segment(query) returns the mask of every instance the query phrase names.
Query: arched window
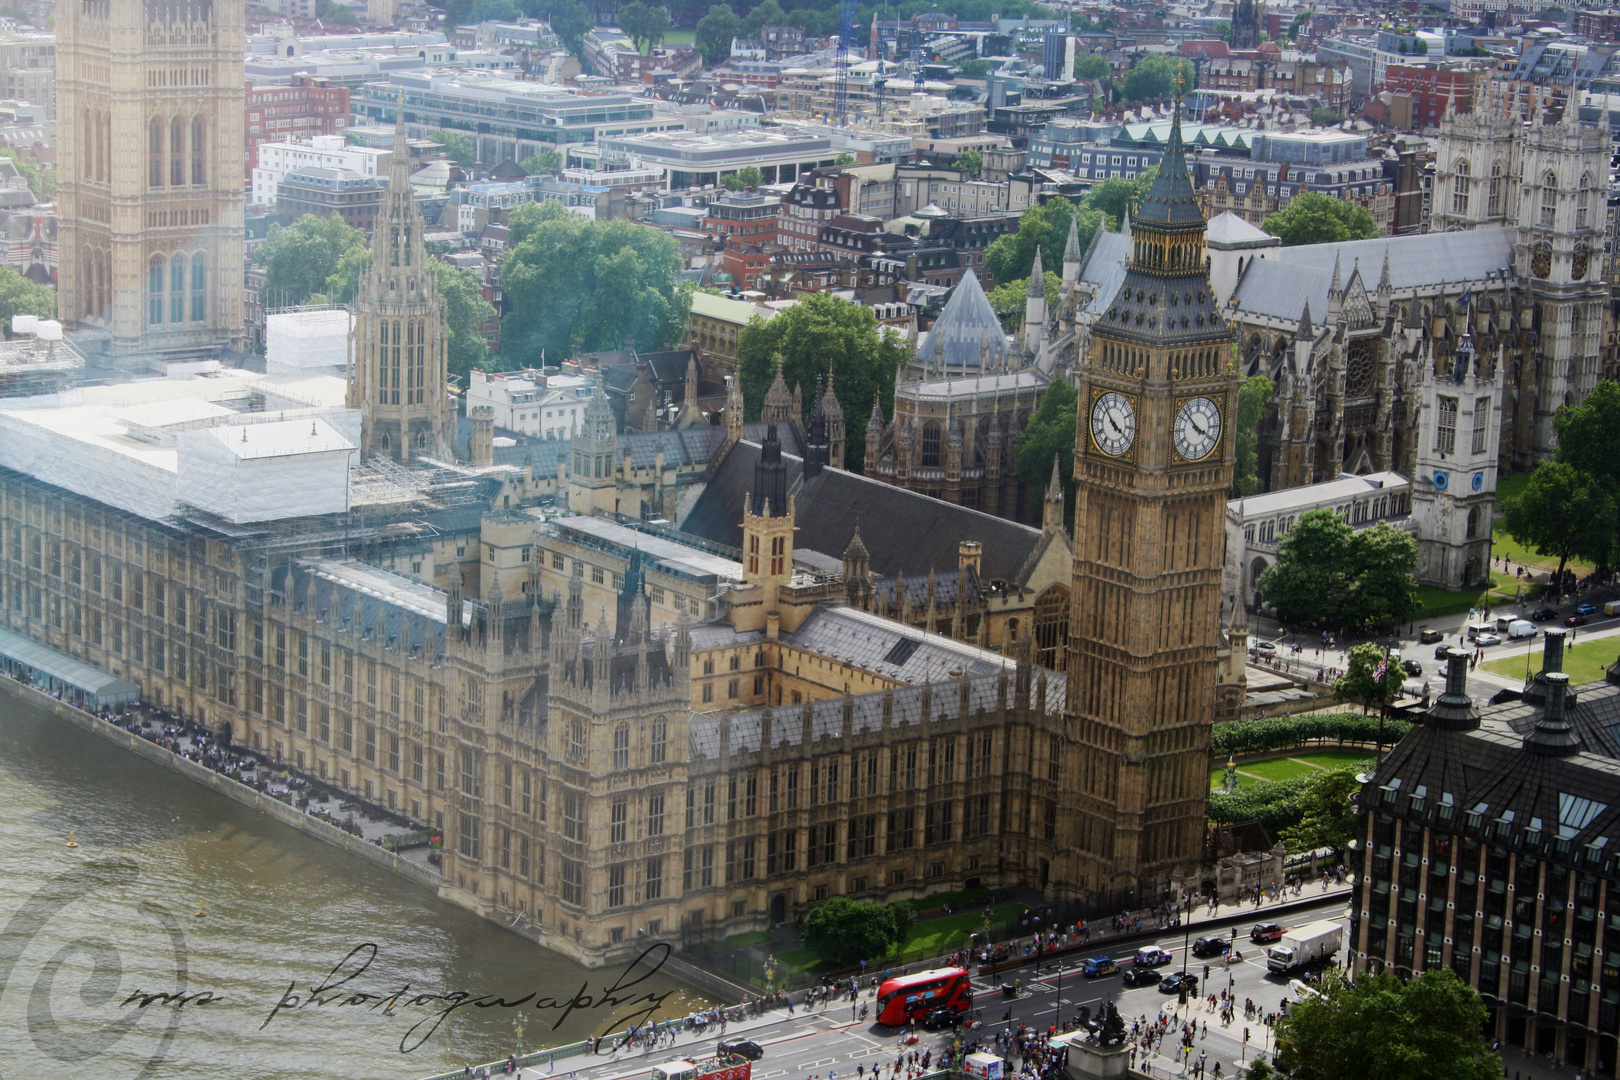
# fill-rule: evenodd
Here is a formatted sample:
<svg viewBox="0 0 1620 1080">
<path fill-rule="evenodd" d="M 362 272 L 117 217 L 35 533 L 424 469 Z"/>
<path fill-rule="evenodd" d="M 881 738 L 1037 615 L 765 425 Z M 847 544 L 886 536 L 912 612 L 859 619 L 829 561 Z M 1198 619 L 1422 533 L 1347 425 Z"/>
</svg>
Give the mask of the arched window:
<svg viewBox="0 0 1620 1080">
<path fill-rule="evenodd" d="M 149 267 L 149 303 L 148 320 L 150 325 L 161 325 L 163 318 L 164 269 L 162 257 L 153 257 Z"/>
<path fill-rule="evenodd" d="M 1576 226 L 1578 230 L 1587 228 L 1590 194 L 1590 190 L 1592 186 L 1592 176 L 1588 173 L 1582 175 L 1577 196 L 1577 215 Z"/>
<path fill-rule="evenodd" d="M 651 722 L 650 735 L 650 746 L 649 763 L 655 765 L 665 763 L 667 755 L 667 722 L 662 718 L 656 718 Z"/>
<path fill-rule="evenodd" d="M 1556 214 L 1558 191 L 1557 186 L 1558 182 L 1555 174 L 1549 171 L 1544 177 L 1541 198 L 1540 223 L 1542 227 L 1550 228 L 1554 226 Z"/>
<path fill-rule="evenodd" d="M 1069 617 L 1069 591 L 1057 583 L 1047 587 L 1036 599 L 1034 610 L 1034 632 L 1037 664 L 1057 671 L 1061 668 L 1063 642 L 1067 637 Z"/>
<path fill-rule="evenodd" d="M 163 187 L 163 153 L 164 123 L 160 118 L 154 118 L 149 124 L 149 187 Z"/>
<path fill-rule="evenodd" d="M 94 147 L 98 129 L 92 118 L 92 112 L 86 108 L 83 112 L 82 125 L 82 151 L 83 155 L 82 174 L 85 179 L 94 179 Z"/>
<path fill-rule="evenodd" d="M 1492 167 L 1488 198 L 1488 214 L 1493 217 L 1500 216 L 1502 212 L 1502 190 L 1503 186 L 1502 169 L 1500 162 L 1495 162 Z"/>
<path fill-rule="evenodd" d="M 426 378 L 425 369 L 425 358 L 427 331 L 425 322 L 418 322 L 417 339 L 414 351 L 413 361 L 414 373 L 414 386 L 411 403 L 420 404 L 424 402 Z"/>
<path fill-rule="evenodd" d="M 937 420 L 929 420 L 924 425 L 922 431 L 920 466 L 926 468 L 940 466 L 941 434 L 941 426 Z"/>
<path fill-rule="evenodd" d="M 203 321 L 206 313 L 206 257 L 200 253 L 193 256 L 191 263 L 192 278 L 191 285 L 191 321 Z"/>
<path fill-rule="evenodd" d="M 390 229 L 390 249 L 391 265 L 398 266 L 400 263 L 400 231 L 397 226 Z"/>
<path fill-rule="evenodd" d="M 200 115 L 193 119 L 191 127 L 191 184 L 200 185 L 205 183 L 206 173 L 204 152 L 206 144 L 206 119 Z"/>
<path fill-rule="evenodd" d="M 185 165 L 184 154 L 186 125 L 184 120 L 177 117 L 171 122 L 170 145 L 170 185 L 179 187 L 185 183 Z"/>
<path fill-rule="evenodd" d="M 629 762 L 629 729 L 627 725 L 621 725 L 614 729 L 612 751 L 612 768 L 616 770 L 623 770 L 628 768 Z"/>
<path fill-rule="evenodd" d="M 1456 162 L 1453 182 L 1452 205 L 1452 213 L 1462 215 L 1468 213 L 1469 199 L 1469 165 L 1464 159 Z"/>
<path fill-rule="evenodd" d="M 186 305 L 187 261 L 183 255 L 176 255 L 170 261 L 170 279 L 169 283 L 170 299 L 170 323 L 180 323 L 185 321 Z"/>
<path fill-rule="evenodd" d="M 1467 526 L 1466 539 L 1473 540 L 1479 535 L 1480 521 L 1480 510 L 1478 507 L 1470 508 L 1467 519 Z"/>
</svg>

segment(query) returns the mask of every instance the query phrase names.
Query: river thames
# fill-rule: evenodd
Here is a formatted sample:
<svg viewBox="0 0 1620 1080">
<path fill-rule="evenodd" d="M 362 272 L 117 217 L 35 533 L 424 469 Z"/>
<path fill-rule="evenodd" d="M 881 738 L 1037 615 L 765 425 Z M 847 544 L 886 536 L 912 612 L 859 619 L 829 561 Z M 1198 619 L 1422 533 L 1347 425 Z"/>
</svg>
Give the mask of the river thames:
<svg viewBox="0 0 1620 1080">
<path fill-rule="evenodd" d="M 407 1080 L 499 1058 L 518 1048 L 536 1049 L 618 1029 L 659 1003 L 658 1018 L 683 1017 L 708 999 L 664 973 L 618 968 L 590 971 L 439 899 L 427 890 L 373 867 L 0 693 L 0 1035 L 0 1078 L 61 1077 L 264 1080 L 339 1078 Z"/>
</svg>

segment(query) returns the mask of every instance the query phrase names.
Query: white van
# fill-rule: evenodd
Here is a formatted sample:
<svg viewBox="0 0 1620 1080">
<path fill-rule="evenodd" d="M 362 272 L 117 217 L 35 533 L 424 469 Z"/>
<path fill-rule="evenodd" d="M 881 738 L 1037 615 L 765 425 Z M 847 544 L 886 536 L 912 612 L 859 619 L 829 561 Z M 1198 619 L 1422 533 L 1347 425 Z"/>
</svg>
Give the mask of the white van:
<svg viewBox="0 0 1620 1080">
<path fill-rule="evenodd" d="M 1532 638 L 1538 633 L 1534 623 L 1527 620 L 1519 619 L 1511 622 L 1507 628 L 1507 635 L 1510 640 Z"/>
</svg>

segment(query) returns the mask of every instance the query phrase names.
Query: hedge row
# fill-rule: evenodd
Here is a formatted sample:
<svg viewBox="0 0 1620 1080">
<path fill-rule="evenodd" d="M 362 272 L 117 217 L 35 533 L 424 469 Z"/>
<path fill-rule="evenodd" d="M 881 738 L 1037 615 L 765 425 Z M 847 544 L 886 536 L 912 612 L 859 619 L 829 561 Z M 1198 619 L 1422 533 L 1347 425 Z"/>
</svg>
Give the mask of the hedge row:
<svg viewBox="0 0 1620 1080">
<path fill-rule="evenodd" d="M 1256 753 L 1297 748 L 1316 740 L 1373 744 L 1379 740 L 1381 724 L 1383 742 L 1387 746 L 1399 741 L 1413 726 L 1412 722 L 1396 718 L 1381 719 L 1377 716 L 1354 713 L 1310 714 L 1292 717 L 1238 720 L 1216 725 L 1213 730 L 1213 750 L 1217 758 L 1235 754 Z"/>
<path fill-rule="evenodd" d="M 1304 812 L 1299 800 L 1305 786 L 1305 777 L 1266 783 L 1249 784 L 1231 793 L 1216 791 L 1211 793 L 1208 805 L 1208 819 L 1217 824 L 1229 824 L 1256 820 L 1275 834 L 1298 823 Z"/>
</svg>

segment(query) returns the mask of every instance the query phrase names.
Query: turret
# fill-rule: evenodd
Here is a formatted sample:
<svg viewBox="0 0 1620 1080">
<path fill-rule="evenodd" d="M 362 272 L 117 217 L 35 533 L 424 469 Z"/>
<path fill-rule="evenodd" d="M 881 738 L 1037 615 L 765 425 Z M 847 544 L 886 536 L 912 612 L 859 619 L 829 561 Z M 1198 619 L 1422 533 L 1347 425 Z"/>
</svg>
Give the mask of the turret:
<svg viewBox="0 0 1620 1080">
<path fill-rule="evenodd" d="M 792 413 L 793 407 L 793 397 L 786 384 L 782 368 L 782 361 L 779 355 L 776 361 L 774 378 L 765 396 L 761 414 L 762 421 L 779 423 L 786 422 Z"/>
<path fill-rule="evenodd" d="M 736 375 L 729 375 L 725 378 L 727 393 L 725 409 L 728 446 L 740 441 L 743 433 L 744 415 L 744 404 L 740 386 L 740 377 Z"/>
<path fill-rule="evenodd" d="M 843 553 L 843 574 L 846 600 L 854 607 L 865 609 L 869 606 L 872 587 L 870 579 L 869 554 L 863 542 L 857 525 L 849 543 Z"/>
<path fill-rule="evenodd" d="M 825 415 L 828 444 L 828 463 L 832 468 L 844 469 L 846 441 L 844 412 L 834 390 L 834 375 L 829 370 L 825 391 L 820 398 L 820 407 Z"/>
<path fill-rule="evenodd" d="M 1046 532 L 1057 533 L 1064 531 L 1064 492 L 1062 483 L 1059 456 L 1054 456 L 1051 476 L 1044 500 L 1042 529 Z"/>
<path fill-rule="evenodd" d="M 493 447 L 494 409 L 488 406 L 478 406 L 471 409 L 468 414 L 471 422 L 471 430 L 469 442 L 469 455 L 471 465 L 476 468 L 486 468 L 493 465 Z"/>
<path fill-rule="evenodd" d="M 447 576 L 446 611 L 446 641 L 459 639 L 462 628 L 463 575 L 460 561 L 452 561 Z"/>
<path fill-rule="evenodd" d="M 872 411 L 865 433 L 865 472 L 871 476 L 879 460 L 881 437 L 883 429 L 883 424 L 880 401 L 874 396 Z"/>
<path fill-rule="evenodd" d="M 1027 353 L 1033 354 L 1038 353 L 1045 330 L 1046 314 L 1046 296 L 1041 251 L 1037 247 L 1026 294 L 1024 337 L 1024 348 Z"/>
<path fill-rule="evenodd" d="M 1083 256 L 1078 240 L 1077 225 L 1077 217 L 1071 216 L 1070 227 L 1063 258 L 1062 273 L 1062 281 L 1065 286 L 1072 287 L 1077 280 Z"/>
</svg>

